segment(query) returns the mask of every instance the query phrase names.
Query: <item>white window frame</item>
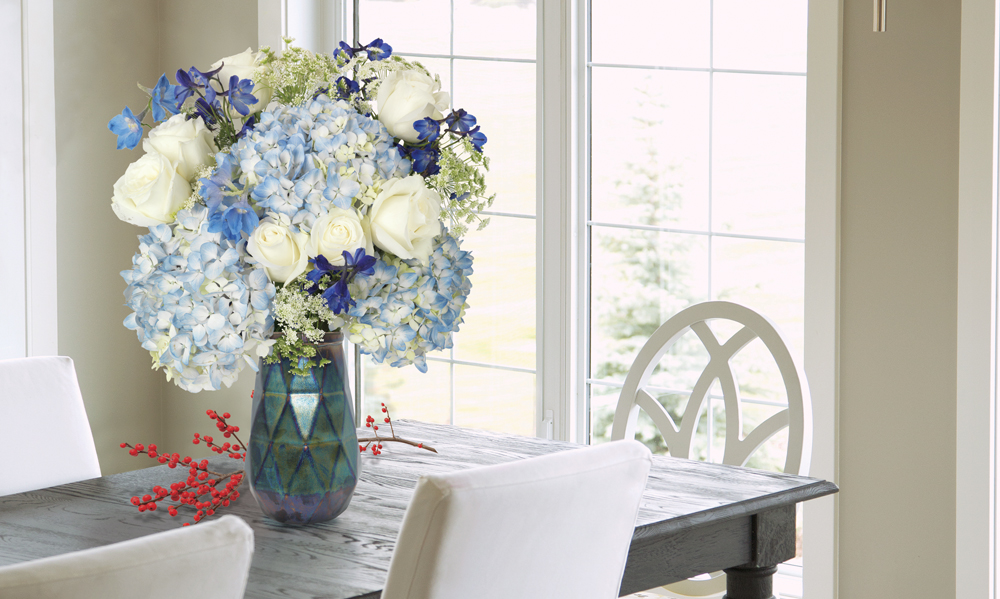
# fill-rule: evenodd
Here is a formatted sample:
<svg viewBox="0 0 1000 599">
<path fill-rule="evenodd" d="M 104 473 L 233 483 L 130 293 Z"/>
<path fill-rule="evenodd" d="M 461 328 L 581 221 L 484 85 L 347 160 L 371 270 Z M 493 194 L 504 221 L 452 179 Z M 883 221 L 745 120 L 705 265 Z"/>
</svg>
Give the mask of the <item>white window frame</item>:
<svg viewBox="0 0 1000 599">
<path fill-rule="evenodd" d="M 998 597 L 996 578 L 998 559 L 996 526 L 998 521 L 996 493 L 997 475 L 996 441 L 997 421 L 997 311 L 998 149 L 998 35 L 999 27 L 997 0 L 963 0 L 961 30 L 958 251 L 956 425 L 956 597 Z"/>
<path fill-rule="evenodd" d="M 6 183 L 1 206 L 9 227 L 0 246 L 5 287 L 0 307 L 4 314 L 4 357 L 15 357 L 56 354 L 58 350 L 57 319 L 56 137 L 55 130 L 53 1 L 49 0 L 0 0 L 0 44 L 7 59 L 0 71 L 9 86 L 0 103 L 0 111 L 12 117 L 14 128 L 0 142 L 0 173 Z"/>
</svg>

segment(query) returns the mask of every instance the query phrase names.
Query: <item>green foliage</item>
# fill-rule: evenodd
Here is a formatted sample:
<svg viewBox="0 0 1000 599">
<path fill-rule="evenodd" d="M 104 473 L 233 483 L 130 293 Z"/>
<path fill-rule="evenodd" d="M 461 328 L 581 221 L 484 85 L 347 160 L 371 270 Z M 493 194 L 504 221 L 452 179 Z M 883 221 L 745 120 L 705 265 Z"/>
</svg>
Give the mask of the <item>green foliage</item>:
<svg viewBox="0 0 1000 599">
<path fill-rule="evenodd" d="M 317 89 L 335 81 L 339 74 L 336 60 L 329 54 L 314 54 L 301 48 L 291 46 L 292 38 L 284 38 L 286 49 L 279 55 L 266 46 L 261 48 L 264 58 L 260 65 L 270 67 L 257 72 L 260 82 L 273 90 L 273 98 L 286 105 L 297 106 L 312 98 Z"/>
<path fill-rule="evenodd" d="M 489 168 L 489 159 L 474 148 L 468 138 L 462 138 L 442 147 L 439 161 L 440 173 L 429 178 L 429 185 L 441 195 L 443 201 L 442 210 L 442 217 L 452 219 L 451 234 L 461 238 L 471 224 L 475 223 L 479 231 L 489 224 L 489 218 L 484 218 L 479 215 L 480 211 L 487 210 L 493 203 L 496 194 L 487 195 L 485 175 Z"/>
<path fill-rule="evenodd" d="M 304 290 L 312 284 L 302 275 L 280 288 L 276 294 L 274 302 L 275 328 L 283 334 L 272 347 L 272 351 L 265 361 L 270 364 L 285 358 L 298 365 L 291 370 L 296 375 L 306 375 L 311 368 L 329 363 L 327 359 L 317 358 L 315 344 L 322 340 L 326 332 L 338 330 L 343 324 L 343 320 L 331 311 L 322 296 L 309 294 Z"/>
</svg>

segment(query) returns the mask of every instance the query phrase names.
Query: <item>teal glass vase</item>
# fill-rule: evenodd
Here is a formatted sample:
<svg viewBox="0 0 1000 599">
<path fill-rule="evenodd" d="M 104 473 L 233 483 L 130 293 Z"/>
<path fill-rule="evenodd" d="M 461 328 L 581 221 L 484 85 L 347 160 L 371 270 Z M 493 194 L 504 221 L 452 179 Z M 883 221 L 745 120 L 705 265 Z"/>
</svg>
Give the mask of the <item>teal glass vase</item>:
<svg viewBox="0 0 1000 599">
<path fill-rule="evenodd" d="M 257 374 L 253 398 L 252 417 L 247 456 L 248 481 L 251 492 L 263 512 L 276 521 L 291 525 L 302 525 L 330 520 L 341 514 L 350 503 L 359 476 L 359 451 L 342 332 L 327 333 L 322 343 L 317 345 L 318 355 L 330 361 L 324 366 L 311 368 L 306 376 L 293 374 L 288 359 L 268 365 L 262 360 Z"/>
</svg>

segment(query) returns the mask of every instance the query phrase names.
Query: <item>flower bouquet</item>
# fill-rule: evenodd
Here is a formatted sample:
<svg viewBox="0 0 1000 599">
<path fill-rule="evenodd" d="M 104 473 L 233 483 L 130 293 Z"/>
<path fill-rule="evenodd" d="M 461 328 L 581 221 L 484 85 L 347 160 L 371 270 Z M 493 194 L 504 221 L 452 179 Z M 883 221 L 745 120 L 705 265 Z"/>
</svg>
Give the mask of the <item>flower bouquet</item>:
<svg viewBox="0 0 1000 599">
<path fill-rule="evenodd" d="M 118 137 L 118 149 L 142 146 L 144 153 L 114 185 L 112 207 L 120 219 L 149 229 L 124 276 L 126 304 L 133 311 L 124 321 L 169 380 L 192 393 L 232 385 L 243 367 L 288 359 L 298 375 L 324 363 L 314 346 L 329 332 L 340 332 L 376 361 L 426 370 L 426 352 L 450 347 L 468 306 L 473 257 L 461 248 L 461 237 L 470 225 L 482 228 L 489 222 L 478 214 L 492 203 L 483 179 L 489 162 L 482 152 L 486 139 L 471 113 L 450 109 L 448 93 L 440 91 L 440 80 L 421 65 L 393 55 L 390 45 L 378 40 L 356 48 L 343 43 L 331 56 L 289 46 L 281 54 L 266 47 L 224 58 L 207 70 L 177 70 L 174 85 L 163 74 L 152 89 L 139 86 L 150 96 L 146 107 L 136 115 L 127 107 L 107 125 Z"/>
</svg>

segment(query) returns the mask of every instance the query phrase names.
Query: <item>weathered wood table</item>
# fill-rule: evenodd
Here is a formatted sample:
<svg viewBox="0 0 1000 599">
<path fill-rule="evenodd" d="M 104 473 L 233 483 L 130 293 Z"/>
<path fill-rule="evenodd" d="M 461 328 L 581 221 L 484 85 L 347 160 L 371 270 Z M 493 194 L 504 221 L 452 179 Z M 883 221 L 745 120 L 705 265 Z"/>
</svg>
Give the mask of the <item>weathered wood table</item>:
<svg viewBox="0 0 1000 599">
<path fill-rule="evenodd" d="M 575 448 L 575 444 L 400 420 L 394 423 L 399 435 L 436 447 L 438 455 L 398 443 L 386 444 L 382 456 L 362 455 L 362 477 L 348 511 L 331 522 L 300 528 L 286 527 L 263 517 L 248 491 L 225 512 L 241 516 L 254 529 L 256 546 L 246 596 L 252 598 L 378 598 L 385 580 L 399 525 L 419 475 L 441 473 Z M 765 599 L 770 597 L 771 576 L 777 564 L 795 556 L 795 503 L 837 492 L 835 484 L 815 479 L 655 456 L 620 591 L 624 595 L 724 568 L 729 574 L 729 596 L 735 599 Z M 0 498 L 0 566 L 129 539 L 179 526 L 179 521 L 162 512 L 138 513 L 128 498 L 146 493 L 155 484 L 168 486 L 186 474 L 159 466 Z"/>
</svg>

